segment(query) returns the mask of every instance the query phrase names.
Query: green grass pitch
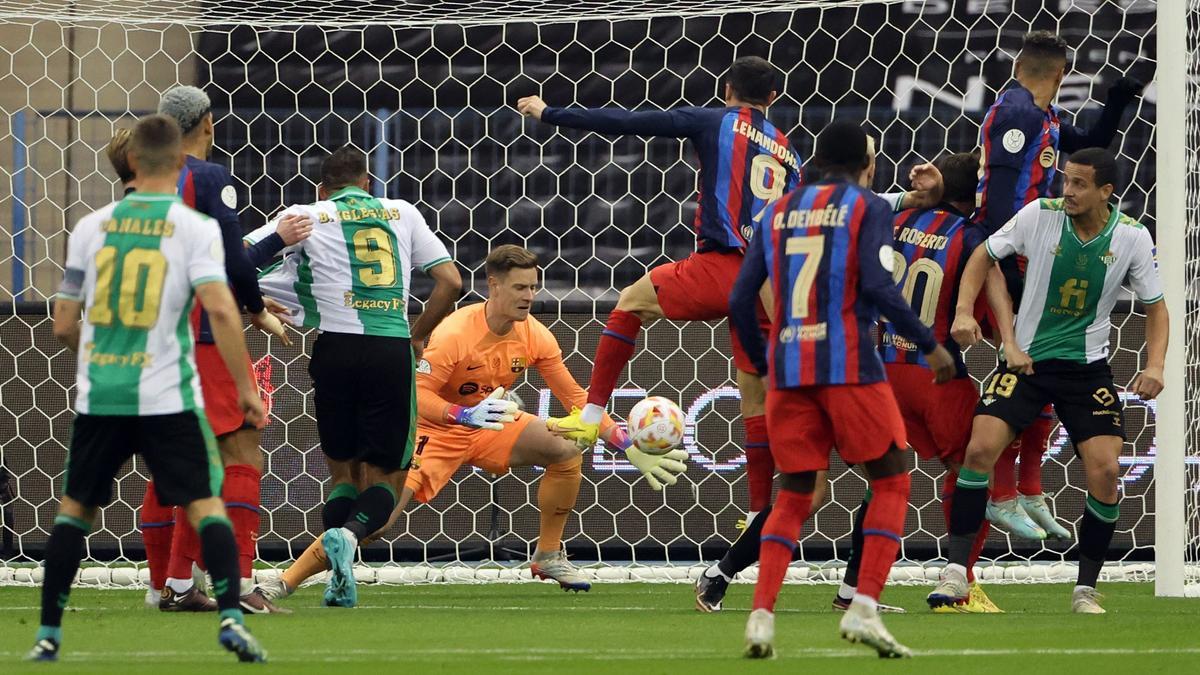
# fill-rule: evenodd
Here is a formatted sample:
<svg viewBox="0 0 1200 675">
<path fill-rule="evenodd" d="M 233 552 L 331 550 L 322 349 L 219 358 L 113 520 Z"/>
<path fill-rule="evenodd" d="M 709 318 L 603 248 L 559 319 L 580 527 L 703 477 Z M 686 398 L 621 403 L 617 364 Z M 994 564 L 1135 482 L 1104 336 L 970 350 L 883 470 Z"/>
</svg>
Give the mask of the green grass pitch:
<svg viewBox="0 0 1200 675">
<path fill-rule="evenodd" d="M 785 586 L 777 612 L 777 660 L 752 663 L 741 658 L 742 634 L 752 591 L 750 584 L 733 585 L 723 613 L 705 616 L 694 611 L 690 586 L 675 584 L 601 584 L 588 593 L 565 594 L 551 584 L 361 586 L 359 608 L 351 610 L 320 608 L 320 587 L 305 588 L 284 603 L 296 613 L 247 619 L 270 653 L 270 661 L 262 670 L 286 673 L 314 672 L 513 673 L 545 672 L 596 673 L 832 673 L 990 673 L 1049 672 L 1075 674 L 1200 672 L 1200 600 L 1154 598 L 1151 584 L 1106 584 L 1107 616 L 1076 616 L 1069 612 L 1070 585 L 1008 585 L 988 588 L 1007 615 L 933 615 L 923 608 L 924 587 L 891 587 L 883 599 L 907 607 L 911 613 L 884 618 L 894 634 L 918 653 L 908 662 L 880 661 L 870 650 L 841 641 L 837 634 L 838 615 L 828 609 L 835 586 Z M 247 669 L 218 647 L 214 615 L 168 615 L 142 608 L 143 591 L 75 589 L 64 625 L 64 652 L 59 665 L 19 663 L 32 642 L 38 619 L 38 589 L 0 587 L 0 672 L 214 673 Z"/>
</svg>

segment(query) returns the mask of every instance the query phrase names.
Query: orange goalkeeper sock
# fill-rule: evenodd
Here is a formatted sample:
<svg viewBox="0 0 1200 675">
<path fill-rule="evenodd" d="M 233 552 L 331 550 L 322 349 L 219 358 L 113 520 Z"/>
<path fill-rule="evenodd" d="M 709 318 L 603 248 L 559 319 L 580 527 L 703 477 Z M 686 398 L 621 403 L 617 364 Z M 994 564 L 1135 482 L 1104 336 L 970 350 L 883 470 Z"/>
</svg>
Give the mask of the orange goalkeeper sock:
<svg viewBox="0 0 1200 675">
<path fill-rule="evenodd" d="M 567 519 L 573 509 L 580 489 L 582 456 L 577 456 L 571 460 L 547 466 L 539 484 L 538 493 L 538 503 L 540 511 L 540 528 L 537 548 L 538 552 L 557 552 L 560 548 L 563 533 Z"/>
<path fill-rule="evenodd" d="M 311 544 L 294 563 L 282 573 L 281 578 L 291 591 L 295 591 L 305 580 L 328 569 L 327 559 L 319 538 Z"/>
</svg>

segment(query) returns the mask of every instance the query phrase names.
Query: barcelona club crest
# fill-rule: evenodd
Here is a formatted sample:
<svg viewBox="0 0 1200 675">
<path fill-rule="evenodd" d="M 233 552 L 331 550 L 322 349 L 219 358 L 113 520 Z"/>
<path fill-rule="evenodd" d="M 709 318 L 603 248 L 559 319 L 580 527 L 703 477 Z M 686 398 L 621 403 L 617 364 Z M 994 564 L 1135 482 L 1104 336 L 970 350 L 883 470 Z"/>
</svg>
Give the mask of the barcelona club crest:
<svg viewBox="0 0 1200 675">
<path fill-rule="evenodd" d="M 522 373 L 527 367 L 527 359 L 523 357 L 518 357 L 511 360 L 510 369 L 512 373 Z"/>
</svg>

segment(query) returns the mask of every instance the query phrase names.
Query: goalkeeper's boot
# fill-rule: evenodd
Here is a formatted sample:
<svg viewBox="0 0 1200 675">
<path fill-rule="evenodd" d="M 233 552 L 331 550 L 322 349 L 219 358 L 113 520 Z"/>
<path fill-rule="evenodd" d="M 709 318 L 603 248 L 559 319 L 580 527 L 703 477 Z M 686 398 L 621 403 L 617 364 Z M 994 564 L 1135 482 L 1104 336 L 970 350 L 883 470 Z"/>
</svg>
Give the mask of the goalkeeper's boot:
<svg viewBox="0 0 1200 675">
<path fill-rule="evenodd" d="M 267 659 L 267 653 L 245 626 L 233 618 L 227 618 L 221 621 L 218 639 L 221 645 L 227 650 L 236 654 L 240 662 L 254 662 L 265 663 Z"/>
<path fill-rule="evenodd" d="M 559 418 L 550 418 L 546 420 L 547 427 L 551 432 L 574 442 L 580 449 L 586 449 L 592 446 L 597 442 L 599 435 L 599 423 L 587 423 L 582 420 L 582 410 L 573 407 L 569 415 Z"/>
<path fill-rule="evenodd" d="M 1098 603 L 1104 598 L 1095 588 L 1080 586 L 1076 586 L 1072 595 L 1072 610 L 1074 613 L 1091 614 L 1105 614 L 1106 610 Z"/>
<path fill-rule="evenodd" d="M 161 611 L 168 612 L 202 612 L 217 611 L 218 607 L 216 601 L 210 598 L 201 591 L 198 586 L 194 585 L 184 592 L 178 593 L 168 585 L 163 588 L 158 606 Z"/>
<path fill-rule="evenodd" d="M 756 609 L 750 613 L 745 630 L 745 642 L 744 657 L 755 659 L 774 658 L 775 654 L 773 644 L 775 635 L 774 620 L 774 614 L 767 609 Z"/>
<path fill-rule="evenodd" d="M 322 546 L 331 570 L 324 594 L 324 605 L 332 607 L 354 607 L 357 602 L 357 592 L 353 570 L 353 558 L 357 543 L 355 536 L 348 530 L 339 527 L 327 530 L 322 537 Z"/>
<path fill-rule="evenodd" d="M 38 640 L 30 651 L 26 655 L 25 660 L 28 661 L 54 662 L 58 660 L 58 655 L 60 647 L 59 642 L 52 638 L 43 638 Z"/>
<path fill-rule="evenodd" d="M 696 610 L 706 613 L 713 613 L 722 611 L 722 603 L 730 583 L 722 573 L 715 576 L 708 576 L 705 571 L 700 574 L 695 583 Z"/>
<path fill-rule="evenodd" d="M 536 552 L 531 562 L 531 573 L 533 577 L 544 580 L 552 580 L 558 583 L 564 591 L 589 591 L 591 586 L 590 581 L 572 564 L 568 560 L 564 552 L 560 550 L 552 552 Z"/>
<path fill-rule="evenodd" d="M 1071 540 L 1071 533 L 1058 522 L 1045 495 L 1041 494 L 1032 496 L 1020 495 L 1017 502 L 1031 520 L 1043 529 L 1049 538 L 1061 540 Z"/>
<path fill-rule="evenodd" d="M 832 608 L 836 611 L 844 611 L 848 610 L 852 603 L 852 599 L 843 599 L 840 595 L 836 595 L 832 603 Z M 880 613 L 905 613 L 908 611 L 902 607 L 889 605 L 879 602 L 876 609 Z"/>
<path fill-rule="evenodd" d="M 961 612 L 970 613 L 1004 613 L 988 596 L 982 587 L 978 582 L 973 582 L 970 587 L 967 603 L 959 608 Z"/>
<path fill-rule="evenodd" d="M 969 602 L 969 589 L 965 569 L 958 565 L 947 565 L 941 572 L 938 585 L 927 597 L 928 606 L 935 611 L 943 611 L 958 612 Z"/>
<path fill-rule="evenodd" d="M 1019 538 L 1034 540 L 1044 540 L 1046 536 L 1046 531 L 1032 520 L 1021 507 L 1017 500 L 1014 498 L 997 502 L 989 501 L 986 512 L 986 517 L 994 526 Z"/>
<path fill-rule="evenodd" d="M 241 607 L 244 612 L 254 614 L 291 614 L 292 610 L 283 608 L 276 605 L 270 600 L 260 588 L 256 587 L 250 592 L 241 596 L 239 601 Z"/>
<path fill-rule="evenodd" d="M 276 579 L 269 580 L 256 585 L 255 590 L 261 593 L 263 597 L 272 602 L 286 598 L 293 594 L 295 590 L 289 586 L 281 577 Z"/>
<path fill-rule="evenodd" d="M 880 658 L 903 658 L 912 656 L 911 650 L 898 642 L 885 627 L 876 611 L 861 603 L 852 603 L 843 615 L 839 627 L 841 637 L 852 643 L 860 643 L 875 649 Z"/>
</svg>

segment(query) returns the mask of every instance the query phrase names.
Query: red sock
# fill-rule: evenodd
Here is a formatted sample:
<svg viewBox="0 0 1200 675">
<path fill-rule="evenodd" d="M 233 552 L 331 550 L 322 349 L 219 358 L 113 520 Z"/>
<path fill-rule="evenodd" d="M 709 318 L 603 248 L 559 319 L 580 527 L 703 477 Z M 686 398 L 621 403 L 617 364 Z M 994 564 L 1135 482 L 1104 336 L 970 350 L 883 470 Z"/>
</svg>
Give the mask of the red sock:
<svg viewBox="0 0 1200 675">
<path fill-rule="evenodd" d="M 744 418 L 745 434 L 746 468 L 749 491 L 749 510 L 754 513 L 764 510 L 771 502 L 775 466 L 770 450 L 765 415 Z"/>
<path fill-rule="evenodd" d="M 993 471 L 993 480 L 991 488 L 991 497 L 993 501 L 1003 501 L 1015 498 L 1017 493 L 1015 470 L 1015 465 L 1022 441 L 1018 436 L 1003 452 L 996 462 Z"/>
<path fill-rule="evenodd" d="M 754 593 L 753 609 L 766 609 L 773 612 L 776 599 L 785 577 L 802 527 L 810 514 L 812 503 L 812 493 L 800 493 L 782 489 L 777 500 L 763 527 L 760 546 L 759 565 L 759 574 Z"/>
<path fill-rule="evenodd" d="M 870 481 L 872 497 L 868 505 L 863 527 L 864 542 L 862 559 L 856 592 L 878 600 L 898 552 L 903 534 L 910 488 L 910 479 L 907 472 L 896 475 Z"/>
<path fill-rule="evenodd" d="M 973 545 L 967 565 L 967 578 L 970 583 L 975 582 L 974 568 L 980 556 L 990 529 L 990 523 L 985 519 L 982 524 Z M 950 515 L 953 502 L 954 487 L 957 480 L 957 471 L 948 471 L 944 479 L 942 489 L 942 506 L 947 532 L 950 527 Z"/>
<path fill-rule="evenodd" d="M 175 520 L 173 508 L 160 504 L 152 481 L 147 483 L 139 518 L 141 530 L 153 589 L 160 590 L 164 587 L 169 561 Z"/>
<path fill-rule="evenodd" d="M 225 467 L 225 475 L 222 495 L 233 530 L 238 549 L 241 578 L 251 578 L 253 574 L 253 564 L 256 552 L 255 543 L 259 531 L 260 515 L 261 473 L 250 465 L 231 465 Z"/>
<path fill-rule="evenodd" d="M 589 385 L 587 402 L 603 407 L 607 405 L 620 374 L 632 357 L 642 322 L 637 315 L 621 310 L 614 310 L 610 315 L 605 328 L 602 332 L 595 356 L 593 369 Z"/>
<path fill-rule="evenodd" d="M 1047 449 L 1047 445 L 1051 431 L 1052 422 L 1051 418 L 1039 416 L 1023 433 L 1021 437 L 1020 458 L 1020 468 L 1018 490 L 1022 495 L 1035 496 L 1044 493 L 1041 482 L 1042 464 L 1042 458 Z"/>
<path fill-rule="evenodd" d="M 173 532 L 169 562 L 167 570 L 167 577 L 177 579 L 190 579 L 192 575 L 192 564 L 196 563 L 203 567 L 200 550 L 200 540 L 198 535 L 187 519 L 185 510 L 181 507 L 176 507 L 175 512 L 176 525 Z"/>
</svg>

